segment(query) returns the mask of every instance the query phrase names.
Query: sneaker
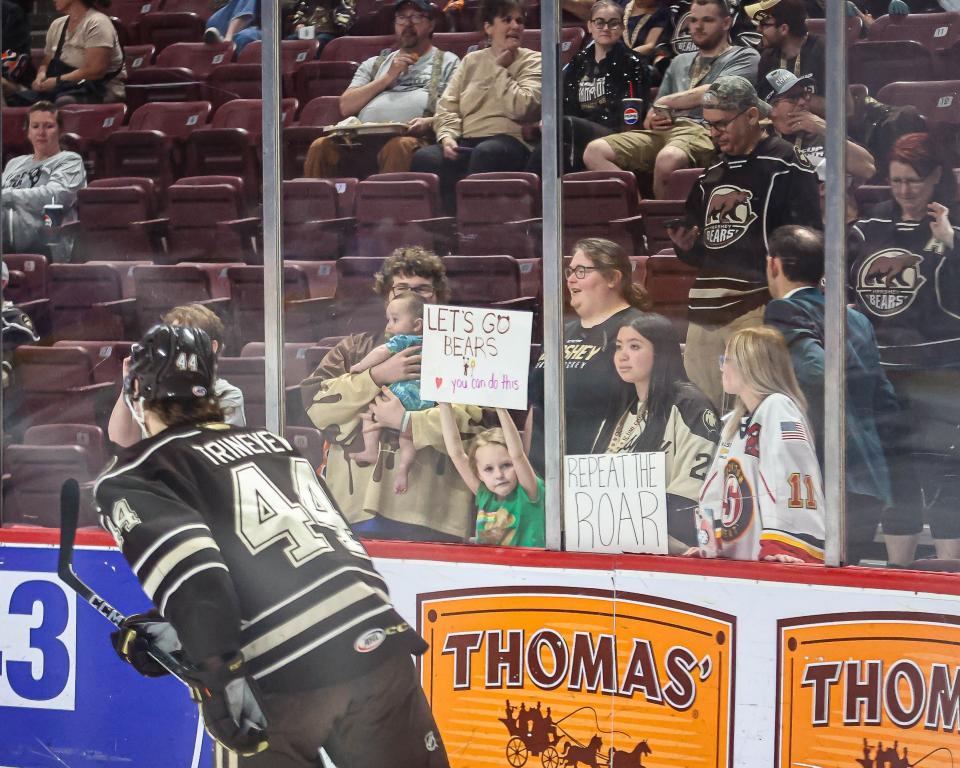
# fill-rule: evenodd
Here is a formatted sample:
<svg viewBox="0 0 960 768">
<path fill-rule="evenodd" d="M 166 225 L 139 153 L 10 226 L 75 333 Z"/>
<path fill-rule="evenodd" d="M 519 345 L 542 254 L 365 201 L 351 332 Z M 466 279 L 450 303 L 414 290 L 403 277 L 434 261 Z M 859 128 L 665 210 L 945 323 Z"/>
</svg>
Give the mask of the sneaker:
<svg viewBox="0 0 960 768">
<path fill-rule="evenodd" d="M 222 42 L 223 39 L 221 34 L 218 29 L 211 27 L 205 30 L 203 37 L 203 41 L 208 44 L 214 44 Z"/>
</svg>

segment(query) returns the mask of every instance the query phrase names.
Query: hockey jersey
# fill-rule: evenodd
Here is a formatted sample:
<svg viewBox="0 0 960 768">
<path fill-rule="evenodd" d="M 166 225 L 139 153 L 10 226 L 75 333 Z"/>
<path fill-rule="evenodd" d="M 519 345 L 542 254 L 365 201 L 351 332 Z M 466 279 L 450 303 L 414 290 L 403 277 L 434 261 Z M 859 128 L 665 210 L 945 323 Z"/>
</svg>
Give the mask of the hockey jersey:
<svg viewBox="0 0 960 768">
<path fill-rule="evenodd" d="M 797 224 L 822 229 L 816 173 L 791 144 L 778 136 L 767 136 L 760 141 L 750 155 L 726 156 L 703 174 L 688 196 L 686 207 L 689 218 L 700 227 L 701 236 L 690 251 L 677 250 L 678 258 L 700 269 L 689 295 L 689 316 L 691 321 L 703 325 L 723 325 L 769 301 L 766 278 L 767 236 L 783 224 Z"/>
<path fill-rule="evenodd" d="M 252 675 L 266 692 L 304 690 L 345 680 L 370 670 L 394 653 L 422 653 L 427 646 L 393 609 L 386 586 L 360 542 L 356 540 L 315 470 L 281 437 L 264 430 L 240 429 L 219 422 L 168 429 L 121 452 L 97 481 L 95 493 L 103 524 L 113 535 L 148 597 L 177 630 L 188 659 L 194 662 L 241 650 Z"/>
<path fill-rule="evenodd" d="M 877 208 L 872 217 L 857 222 L 851 229 L 851 284 L 858 306 L 874 325 L 883 366 L 902 369 L 958 366 L 960 362 L 960 267 L 956 262 L 960 251 L 960 227 L 954 227 L 954 248 L 949 248 L 931 234 L 929 219 L 919 222 L 901 220 L 896 203 L 888 202 Z"/>
<path fill-rule="evenodd" d="M 753 413 L 745 416 L 731 439 L 722 438 L 715 458 L 702 489 L 697 514 L 698 542 L 702 556 L 757 561 L 768 555 L 787 554 L 809 562 L 822 562 L 825 531 L 822 481 L 811 432 L 800 408 L 786 395 L 772 394 L 767 396 Z"/>
</svg>

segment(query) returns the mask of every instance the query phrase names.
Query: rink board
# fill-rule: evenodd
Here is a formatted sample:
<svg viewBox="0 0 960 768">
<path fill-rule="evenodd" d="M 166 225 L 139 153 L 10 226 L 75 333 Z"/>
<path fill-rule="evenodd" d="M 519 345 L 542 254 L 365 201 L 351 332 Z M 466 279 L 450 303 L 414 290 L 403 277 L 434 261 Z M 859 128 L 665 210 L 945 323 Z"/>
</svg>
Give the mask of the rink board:
<svg viewBox="0 0 960 768">
<path fill-rule="evenodd" d="M 377 543 L 370 546 L 399 610 L 432 644 L 420 665 L 424 688 L 433 705 L 453 766 L 548 766 L 568 749 L 595 748 L 601 765 L 608 764 L 613 746 L 616 767 L 641 765 L 649 768 L 747 766 L 854 768 L 880 756 L 904 755 L 926 768 L 960 765 L 960 586 L 954 576 L 692 561 L 653 557 L 509 552 L 466 547 Z M 207 739 L 198 745 L 197 714 L 184 689 L 172 680 L 144 680 L 117 659 L 109 644 L 110 625 L 61 586 L 55 577 L 55 532 L 0 532 L 0 768 L 123 766 L 176 768 L 211 765 Z M 96 590 L 127 613 L 143 609 L 148 603 L 122 559 L 101 534 L 80 533 L 75 570 Z"/>
</svg>

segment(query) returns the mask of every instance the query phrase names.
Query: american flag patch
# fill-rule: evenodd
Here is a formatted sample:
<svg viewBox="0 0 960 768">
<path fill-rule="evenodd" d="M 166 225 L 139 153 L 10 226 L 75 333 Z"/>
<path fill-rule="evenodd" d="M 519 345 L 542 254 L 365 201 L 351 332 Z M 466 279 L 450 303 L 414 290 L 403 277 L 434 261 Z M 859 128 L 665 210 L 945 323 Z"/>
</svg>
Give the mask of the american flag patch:
<svg viewBox="0 0 960 768">
<path fill-rule="evenodd" d="M 809 441 L 808 433 L 803 423 L 798 421 L 786 421 L 780 423 L 781 435 L 784 440 L 790 440 Z"/>
</svg>

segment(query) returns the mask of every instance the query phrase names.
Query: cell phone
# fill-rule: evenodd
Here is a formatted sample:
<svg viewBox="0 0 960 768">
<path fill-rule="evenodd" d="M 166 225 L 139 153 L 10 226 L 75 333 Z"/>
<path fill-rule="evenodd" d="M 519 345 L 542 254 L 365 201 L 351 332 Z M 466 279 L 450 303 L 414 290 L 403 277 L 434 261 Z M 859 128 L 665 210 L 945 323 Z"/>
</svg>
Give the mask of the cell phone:
<svg viewBox="0 0 960 768">
<path fill-rule="evenodd" d="M 689 217 L 678 217 L 676 218 L 670 219 L 664 222 L 663 226 L 667 229 L 676 228 L 692 228 L 695 224 Z"/>
</svg>

